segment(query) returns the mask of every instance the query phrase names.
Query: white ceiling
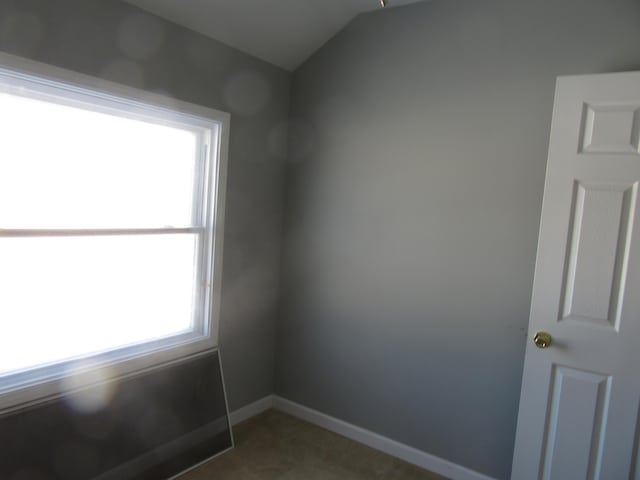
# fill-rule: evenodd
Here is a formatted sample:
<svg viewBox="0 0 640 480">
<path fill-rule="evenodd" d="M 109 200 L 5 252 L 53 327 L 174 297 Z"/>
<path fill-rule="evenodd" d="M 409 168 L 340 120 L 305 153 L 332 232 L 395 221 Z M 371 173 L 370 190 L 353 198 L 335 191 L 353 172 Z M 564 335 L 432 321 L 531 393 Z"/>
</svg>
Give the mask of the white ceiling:
<svg viewBox="0 0 640 480">
<path fill-rule="evenodd" d="M 360 13 L 381 8 L 378 0 L 124 0 L 138 7 L 215 39 L 290 71 L 295 69 L 328 40 Z M 422 0 L 388 0 L 387 8 L 413 3 Z"/>
</svg>

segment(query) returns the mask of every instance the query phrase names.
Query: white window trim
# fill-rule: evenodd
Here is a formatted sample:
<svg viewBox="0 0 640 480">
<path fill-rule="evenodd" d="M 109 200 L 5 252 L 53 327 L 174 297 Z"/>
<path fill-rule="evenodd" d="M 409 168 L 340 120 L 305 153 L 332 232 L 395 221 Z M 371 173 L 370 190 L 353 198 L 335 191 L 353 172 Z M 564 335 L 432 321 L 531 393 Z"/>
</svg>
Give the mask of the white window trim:
<svg viewBox="0 0 640 480">
<path fill-rule="evenodd" d="M 207 268 L 206 277 L 210 279 L 205 297 L 204 311 L 210 313 L 203 326 L 204 335 L 191 333 L 130 347 L 114 352 L 87 357 L 86 361 L 73 361 L 58 363 L 48 374 L 45 367 L 36 378 L 29 378 L 28 372 L 20 374 L 24 380 L 3 389 L 0 383 L 0 412 L 5 412 L 83 388 L 95 383 L 127 375 L 191 355 L 217 349 L 220 312 L 226 187 L 229 140 L 230 117 L 228 113 L 149 92 L 8 54 L 0 53 L 0 74 L 5 78 L 37 83 L 46 89 L 63 89 L 74 101 L 90 95 L 92 108 L 108 110 L 114 102 L 123 106 L 122 110 L 132 117 L 145 117 L 145 112 L 154 112 L 165 116 L 167 125 L 180 123 L 180 119 L 187 119 L 189 125 L 199 125 L 204 129 L 214 127 L 207 154 L 216 156 L 216 162 L 207 161 L 204 165 L 212 165 L 216 171 L 205 172 L 203 188 L 212 190 L 207 196 L 215 208 L 208 205 L 206 229 L 204 245 L 212 244 L 212 252 L 202 255 L 203 263 L 200 268 Z M 23 232 L 35 235 L 52 233 L 45 231 Z M 73 388 L 66 380 L 70 375 L 74 375 Z M 116 229 L 111 234 L 123 233 Z"/>
</svg>

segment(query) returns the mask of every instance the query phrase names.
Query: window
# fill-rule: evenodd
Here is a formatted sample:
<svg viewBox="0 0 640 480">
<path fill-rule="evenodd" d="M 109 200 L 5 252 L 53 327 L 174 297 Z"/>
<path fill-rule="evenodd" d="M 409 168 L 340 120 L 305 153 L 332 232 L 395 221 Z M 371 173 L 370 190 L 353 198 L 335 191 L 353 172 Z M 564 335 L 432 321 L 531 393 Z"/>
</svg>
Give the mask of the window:
<svg viewBox="0 0 640 480">
<path fill-rule="evenodd" d="M 226 143 L 228 132 L 228 114 L 5 56 L 0 60 L 0 123 L 0 408 L 59 392 L 79 372 L 100 370 L 114 376 L 216 346 Z"/>
</svg>

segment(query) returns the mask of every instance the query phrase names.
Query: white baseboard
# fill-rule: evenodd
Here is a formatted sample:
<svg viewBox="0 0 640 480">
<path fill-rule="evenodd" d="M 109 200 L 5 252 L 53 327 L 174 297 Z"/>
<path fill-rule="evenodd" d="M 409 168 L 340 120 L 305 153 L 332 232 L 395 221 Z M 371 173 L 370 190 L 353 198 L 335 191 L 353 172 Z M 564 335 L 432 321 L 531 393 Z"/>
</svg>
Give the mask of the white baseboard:
<svg viewBox="0 0 640 480">
<path fill-rule="evenodd" d="M 453 480 L 496 480 L 485 475 L 401 443 L 309 408 L 275 395 L 273 406 L 274 408 L 343 436 L 430 471 L 444 476 Z"/>
<path fill-rule="evenodd" d="M 273 407 L 274 401 L 274 395 L 269 395 L 252 403 L 238 409 L 230 413 L 230 422 L 232 426 L 249 419 Z"/>
<path fill-rule="evenodd" d="M 491 477 L 422 451 L 320 412 L 275 395 L 270 395 L 237 410 L 230 414 L 231 425 L 235 425 L 240 422 L 248 419 L 270 408 L 274 408 L 288 414 L 301 419 L 402 460 L 454 480 L 496 480 Z"/>
</svg>

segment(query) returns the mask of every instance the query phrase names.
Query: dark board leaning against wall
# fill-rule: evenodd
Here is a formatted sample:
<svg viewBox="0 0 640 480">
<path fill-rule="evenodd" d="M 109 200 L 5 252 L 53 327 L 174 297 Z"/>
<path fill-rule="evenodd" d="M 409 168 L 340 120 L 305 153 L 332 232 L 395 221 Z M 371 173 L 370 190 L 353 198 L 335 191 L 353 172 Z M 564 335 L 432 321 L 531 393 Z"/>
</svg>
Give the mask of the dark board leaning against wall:
<svg viewBox="0 0 640 480">
<path fill-rule="evenodd" d="M 116 480 L 139 479 L 157 480 L 170 477 L 232 446 L 232 441 L 220 364 L 219 353 L 216 351 L 142 372 L 133 376 L 93 386 L 78 393 L 61 397 L 21 410 L 0 416 L 0 480 Z M 106 395 L 109 401 L 97 410 L 87 408 Z"/>
</svg>

